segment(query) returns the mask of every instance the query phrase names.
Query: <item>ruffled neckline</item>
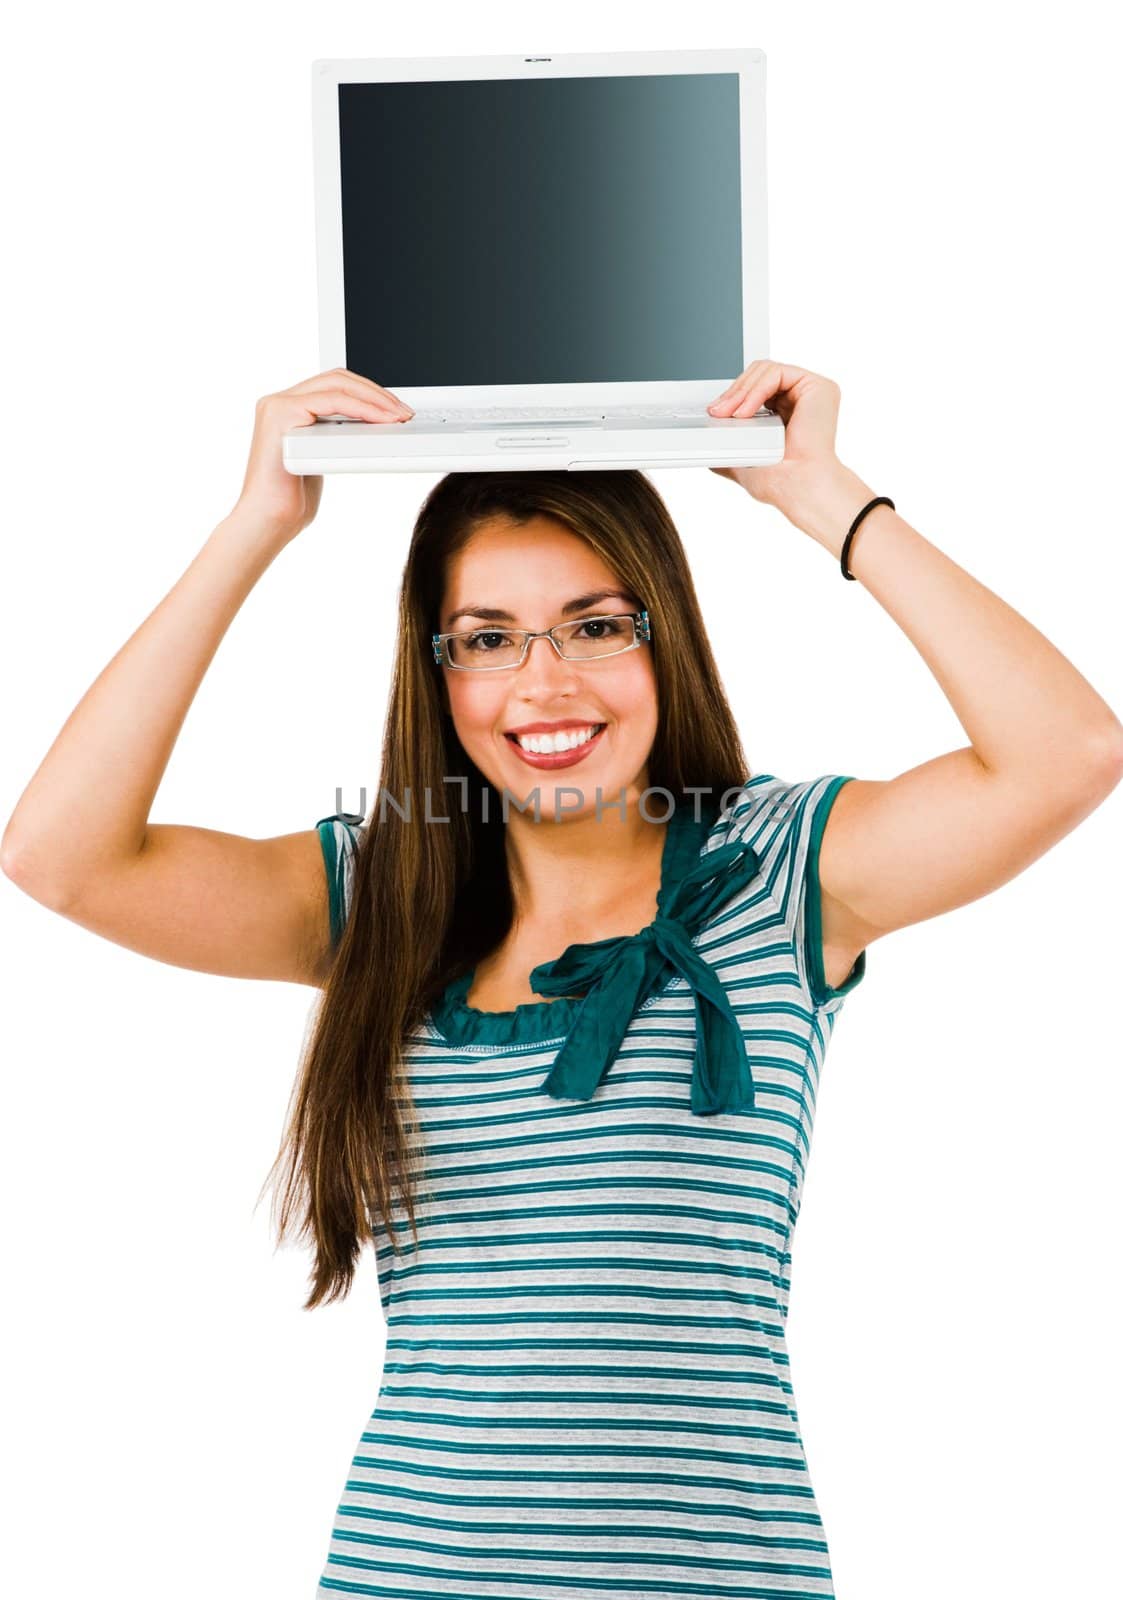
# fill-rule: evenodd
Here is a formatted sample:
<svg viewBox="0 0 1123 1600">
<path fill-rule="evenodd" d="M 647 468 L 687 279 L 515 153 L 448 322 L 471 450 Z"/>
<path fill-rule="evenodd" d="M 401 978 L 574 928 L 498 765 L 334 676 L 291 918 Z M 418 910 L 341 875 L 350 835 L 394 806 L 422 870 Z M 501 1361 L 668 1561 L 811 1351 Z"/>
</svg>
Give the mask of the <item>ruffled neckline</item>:
<svg viewBox="0 0 1123 1600">
<path fill-rule="evenodd" d="M 450 982 L 429 1011 L 429 1021 L 446 1042 L 453 1044 L 495 1045 L 550 1041 L 567 1037 L 592 993 L 522 1003 L 507 1011 L 486 1011 L 468 1004 L 466 999 L 475 975 L 476 968 Z M 716 819 L 713 810 L 701 807 L 701 817 L 695 817 L 693 805 L 680 800 L 664 825 L 668 829 L 663 848 L 657 906 L 663 908 L 674 887 L 699 858 Z M 641 930 L 626 942 L 638 942 L 648 930 Z M 540 972 L 557 963 L 545 963 L 533 971 Z"/>
</svg>

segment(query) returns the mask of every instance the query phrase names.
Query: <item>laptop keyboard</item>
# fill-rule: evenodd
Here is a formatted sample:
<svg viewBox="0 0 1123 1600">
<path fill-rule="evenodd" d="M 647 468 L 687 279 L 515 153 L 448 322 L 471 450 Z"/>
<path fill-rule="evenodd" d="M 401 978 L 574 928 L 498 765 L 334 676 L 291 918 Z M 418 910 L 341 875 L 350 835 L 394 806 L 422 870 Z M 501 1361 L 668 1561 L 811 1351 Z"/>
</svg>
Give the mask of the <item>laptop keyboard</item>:
<svg viewBox="0 0 1123 1600">
<path fill-rule="evenodd" d="M 534 407 L 442 407 L 430 409 L 419 408 L 416 413 L 418 418 L 433 417 L 455 422 L 468 421 L 536 421 L 540 420 L 597 419 L 619 416 L 674 416 L 685 410 L 683 406 L 629 406 L 588 405 L 584 406 Z"/>
<path fill-rule="evenodd" d="M 419 420 L 440 420 L 452 422 L 515 422 L 593 420 L 633 417 L 697 417 L 708 415 L 703 404 L 693 407 L 680 403 L 676 405 L 647 405 L 615 406 L 599 405 L 550 407 L 418 408 L 414 415 Z M 756 415 L 769 415 L 764 408 Z"/>
</svg>

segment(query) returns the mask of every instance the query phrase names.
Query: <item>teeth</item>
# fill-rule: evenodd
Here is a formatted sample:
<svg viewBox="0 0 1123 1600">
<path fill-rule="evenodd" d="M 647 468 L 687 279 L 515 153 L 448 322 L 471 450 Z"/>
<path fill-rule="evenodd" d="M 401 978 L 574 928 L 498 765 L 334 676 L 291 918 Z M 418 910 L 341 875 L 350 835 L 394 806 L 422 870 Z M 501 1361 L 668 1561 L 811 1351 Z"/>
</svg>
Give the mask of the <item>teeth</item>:
<svg viewBox="0 0 1123 1600">
<path fill-rule="evenodd" d="M 597 725 L 591 725 L 583 729 L 566 730 L 554 735 L 544 734 L 515 735 L 520 747 L 532 753 L 556 753 L 575 748 L 589 741 L 595 734 Z"/>
</svg>

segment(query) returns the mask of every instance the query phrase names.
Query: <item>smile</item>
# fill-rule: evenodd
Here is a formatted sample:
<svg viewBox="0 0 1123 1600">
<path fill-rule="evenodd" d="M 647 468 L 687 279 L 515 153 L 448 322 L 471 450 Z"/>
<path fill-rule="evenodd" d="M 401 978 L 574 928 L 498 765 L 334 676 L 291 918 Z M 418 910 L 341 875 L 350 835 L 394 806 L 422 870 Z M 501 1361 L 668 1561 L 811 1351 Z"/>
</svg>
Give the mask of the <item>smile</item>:
<svg viewBox="0 0 1123 1600">
<path fill-rule="evenodd" d="M 544 734 L 514 735 L 509 733 L 505 736 L 524 762 L 535 767 L 547 769 L 572 765 L 584 759 L 590 750 L 598 743 L 607 724 L 591 724 L 587 728 L 566 730 L 556 735 Z"/>
</svg>

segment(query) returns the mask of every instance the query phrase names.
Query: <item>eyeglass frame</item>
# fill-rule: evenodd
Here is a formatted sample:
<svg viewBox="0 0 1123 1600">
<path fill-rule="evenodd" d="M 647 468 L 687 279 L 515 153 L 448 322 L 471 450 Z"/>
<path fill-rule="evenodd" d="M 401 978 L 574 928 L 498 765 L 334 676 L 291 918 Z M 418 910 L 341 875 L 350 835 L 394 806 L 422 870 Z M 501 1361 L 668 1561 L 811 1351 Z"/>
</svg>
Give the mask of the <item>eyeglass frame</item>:
<svg viewBox="0 0 1123 1600">
<path fill-rule="evenodd" d="M 525 663 L 531 642 L 538 638 L 548 638 L 560 659 L 591 661 L 608 658 L 630 651 L 651 640 L 651 628 L 647 609 L 637 612 L 597 615 L 576 619 L 539 632 L 496 625 L 492 628 L 477 628 L 430 635 L 436 665 L 445 665 L 450 670 L 482 671 L 487 670 L 517 670 Z M 559 641 L 555 636 L 555 629 L 593 621 L 621 620 L 625 618 L 633 619 L 635 635 L 632 643 L 617 651 L 607 652 L 600 656 L 566 657 L 561 650 Z M 452 662 L 444 645 L 445 640 L 490 631 L 522 634 L 524 638 L 523 652 L 518 662 L 494 667 L 462 666 Z"/>
</svg>

